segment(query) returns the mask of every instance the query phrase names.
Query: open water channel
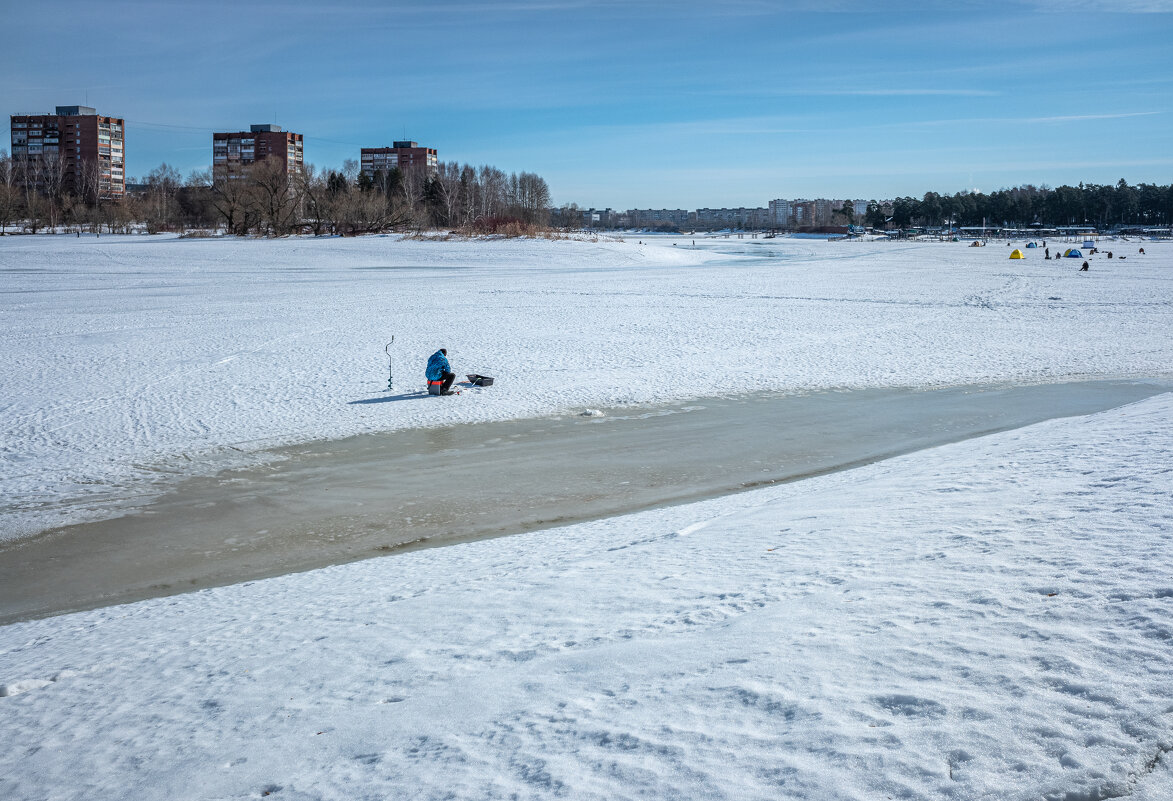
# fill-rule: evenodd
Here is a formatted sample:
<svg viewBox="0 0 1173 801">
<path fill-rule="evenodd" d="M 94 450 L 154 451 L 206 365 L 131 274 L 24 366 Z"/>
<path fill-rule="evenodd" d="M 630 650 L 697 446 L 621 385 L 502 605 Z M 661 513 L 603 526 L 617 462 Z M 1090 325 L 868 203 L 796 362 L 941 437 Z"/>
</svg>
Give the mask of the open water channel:
<svg viewBox="0 0 1173 801">
<path fill-rule="evenodd" d="M 879 389 L 711 398 L 661 406 L 610 410 L 600 418 L 556 417 L 400 431 L 278 449 L 266 465 L 184 480 L 167 494 L 120 518 L 51 530 L 28 540 L 0 544 L 0 623 L 221 585 L 413 549 L 533 530 L 721 495 L 868 463 L 904 453 L 1053 418 L 1100 411 L 1173 389 L 1173 385 L 1156 381 L 1093 381 L 1025 386 L 965 386 L 931 390 Z"/>
</svg>

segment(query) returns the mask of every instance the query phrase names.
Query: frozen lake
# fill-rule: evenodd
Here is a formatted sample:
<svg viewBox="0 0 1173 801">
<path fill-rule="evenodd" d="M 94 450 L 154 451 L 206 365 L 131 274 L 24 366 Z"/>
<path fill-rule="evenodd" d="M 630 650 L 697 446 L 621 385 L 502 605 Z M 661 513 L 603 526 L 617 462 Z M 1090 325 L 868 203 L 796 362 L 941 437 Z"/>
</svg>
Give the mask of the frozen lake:
<svg viewBox="0 0 1173 801">
<path fill-rule="evenodd" d="M 656 237 L 654 241 L 413 241 L 392 237 L 256 240 L 186 240 L 162 236 L 78 238 L 42 236 L 0 239 L 0 440 L 0 539 L 18 539 L 52 528 L 114 516 L 173 487 L 177 479 L 257 462 L 253 455 L 281 446 L 397 430 L 575 414 L 587 408 L 650 406 L 705 397 L 904 387 L 1057 383 L 1104 378 L 1168 377 L 1173 358 L 1173 246 L 1152 242 L 1143 258 L 1132 244 L 1129 259 L 1092 257 L 1090 272 L 1036 256 L 1010 262 L 1004 248 L 969 248 L 963 243 L 830 242 L 798 239 L 736 240 Z M 400 393 L 422 388 L 423 362 L 439 347 L 448 346 L 456 372 L 495 375 L 495 387 L 439 402 L 383 402 L 389 369 Z M 390 364 L 382 348 L 395 335 Z"/>
<path fill-rule="evenodd" d="M 404 430 L 278 449 L 260 466 L 186 480 L 157 500 L 123 517 L 51 530 L 37 537 L 0 547 L 0 623 L 254 579 L 417 548 L 521 532 L 707 498 L 852 467 L 920 449 L 1058 417 L 1085 414 L 1129 403 L 1171 389 L 1169 382 L 1099 381 L 1024 386 L 967 386 L 933 390 L 882 389 L 727 397 L 617 410 L 602 418 L 565 416 Z M 449 403 L 450 399 L 418 399 L 426 403 Z"/>
<path fill-rule="evenodd" d="M 10 237 L 0 247 L 0 529 L 0 653 L 0 796 L 170 797 L 327 799 L 369 796 L 427 798 L 856 798 L 1163 799 L 1173 797 L 1168 738 L 1173 569 L 1169 560 L 1173 248 L 1157 242 L 1123 260 L 1091 257 L 1091 269 L 957 243 L 689 242 L 423 242 L 386 238 L 275 241 Z M 495 387 L 444 399 L 417 397 L 424 358 L 443 344 L 458 371 L 495 375 Z M 381 348 L 396 334 L 390 366 Z"/>
</svg>

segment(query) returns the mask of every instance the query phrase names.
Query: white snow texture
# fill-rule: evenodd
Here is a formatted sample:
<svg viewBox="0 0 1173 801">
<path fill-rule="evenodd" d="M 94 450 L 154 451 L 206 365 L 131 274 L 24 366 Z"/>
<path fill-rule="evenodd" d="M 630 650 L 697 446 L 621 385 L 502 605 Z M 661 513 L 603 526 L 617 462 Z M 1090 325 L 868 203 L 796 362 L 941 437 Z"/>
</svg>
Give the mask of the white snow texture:
<svg viewBox="0 0 1173 801">
<path fill-rule="evenodd" d="M 48 236 L 0 238 L 0 272 L 3 276 L 0 367 L 0 537 L 19 537 L 51 525 L 110 515 L 122 499 L 167 485 L 177 473 L 214 471 L 268 446 L 371 431 L 539 415 L 759 390 L 1051 381 L 1084 376 L 1155 376 L 1173 364 L 1170 330 L 1173 247 L 1150 242 L 1142 259 L 1128 243 L 1110 244 L 1129 260 L 1094 258 L 1092 272 L 1077 274 L 1079 261 L 1008 260 L 1001 247 L 969 248 L 962 244 L 831 243 L 817 240 L 699 240 L 701 247 L 605 242 L 418 242 L 389 237 L 272 241 Z M 423 363 L 438 347 L 447 347 L 457 375 L 473 372 L 495 376 L 495 386 L 444 402 L 350 403 L 384 396 L 390 366 L 382 348 L 392 335 L 396 392 L 423 391 Z"/>
<path fill-rule="evenodd" d="M 881 799 L 1164 800 L 1173 797 L 1173 425 L 1173 393 L 1098 414 L 1057 420 L 782 486 L 556 529 L 423 551 L 0 628 L 0 799 Z M 1066 264 L 1009 262 L 993 247 L 781 242 L 777 263 L 623 243 L 113 242 L 101 240 L 69 271 L 66 241 L 0 242 L 6 279 L 4 368 L 4 493 L 22 500 L 5 513 L 23 531 L 94 479 L 121 490 L 134 485 L 136 466 L 245 443 L 504 416 L 750 389 L 1047 380 L 1078 375 L 1166 375 L 1173 345 L 1169 286 L 1173 249 L 1145 242 L 1149 260 L 1098 261 L 1082 276 Z M 348 406 L 379 390 L 382 333 L 395 332 L 408 375 L 435 346 L 449 345 L 459 367 L 500 377 L 492 390 L 443 400 Z M 566 370 L 557 396 L 535 395 L 555 370 Z"/>
</svg>

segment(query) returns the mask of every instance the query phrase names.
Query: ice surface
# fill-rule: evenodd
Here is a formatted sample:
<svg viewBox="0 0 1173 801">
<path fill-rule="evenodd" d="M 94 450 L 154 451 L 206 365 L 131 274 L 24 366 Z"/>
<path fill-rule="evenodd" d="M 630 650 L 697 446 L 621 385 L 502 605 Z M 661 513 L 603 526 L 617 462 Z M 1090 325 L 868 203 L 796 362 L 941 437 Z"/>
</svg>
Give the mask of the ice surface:
<svg viewBox="0 0 1173 801">
<path fill-rule="evenodd" d="M 0 798 L 351 799 L 355 798 L 1086 799 L 1171 797 L 1173 645 L 1173 498 L 1173 394 L 1098 414 L 1057 420 L 781 487 L 586 524 L 414 553 L 0 628 L 0 683 L 25 690 L 0 700 Z"/>
<path fill-rule="evenodd" d="M 706 798 L 721 799 L 1165 799 L 1173 797 L 1173 561 L 1173 395 L 1094 415 L 1058 420 L 791 484 L 683 506 L 0 627 L 0 799 Z M 139 485 L 277 442 L 759 389 L 920 385 L 1169 374 L 1173 248 L 1146 242 L 1147 259 L 1098 260 L 1088 274 L 1041 259 L 1008 262 L 998 247 L 777 240 L 738 247 L 757 256 L 618 243 L 416 243 L 390 239 L 209 242 L 110 237 L 96 240 L 1 239 L 0 492 L 6 536 L 81 514 Z M 395 334 L 400 393 L 417 383 L 425 355 L 445 344 L 459 368 L 496 375 L 494 388 L 449 399 L 351 404 L 383 395 L 389 334 Z"/>
<path fill-rule="evenodd" d="M 420 242 L 388 237 L 347 239 L 195 240 L 142 236 L 93 239 L 45 236 L 0 238 L 0 536 L 18 537 L 52 525 L 111 514 L 114 503 L 170 482 L 176 474 L 212 471 L 274 445 L 381 430 L 606 409 L 618 405 L 762 390 L 1055 381 L 1076 377 L 1165 376 L 1173 362 L 1173 246 L 1145 242 L 1148 254 L 1123 261 L 1094 257 L 1090 273 L 1033 256 L 1012 263 L 1000 247 L 966 248 L 964 243 L 839 243 L 794 239 L 758 240 L 656 240 L 657 244 L 564 241 Z M 424 359 L 439 346 L 447 346 L 456 369 L 494 375 L 495 386 L 438 402 L 420 397 Z M 393 336 L 395 393 L 384 393 L 389 366 L 382 347 Z"/>
<path fill-rule="evenodd" d="M 564 416 L 388 432 L 293 446 L 274 452 L 273 463 L 188 480 L 134 512 L 0 547 L 0 624 L 278 575 L 402 550 L 547 528 L 707 498 L 869 463 L 893 456 L 1059 417 L 1094 413 L 1172 390 L 1173 383 L 1131 380 L 988 387 L 965 386 L 917 390 L 882 388 L 712 398 L 621 410 L 601 419 Z"/>
</svg>

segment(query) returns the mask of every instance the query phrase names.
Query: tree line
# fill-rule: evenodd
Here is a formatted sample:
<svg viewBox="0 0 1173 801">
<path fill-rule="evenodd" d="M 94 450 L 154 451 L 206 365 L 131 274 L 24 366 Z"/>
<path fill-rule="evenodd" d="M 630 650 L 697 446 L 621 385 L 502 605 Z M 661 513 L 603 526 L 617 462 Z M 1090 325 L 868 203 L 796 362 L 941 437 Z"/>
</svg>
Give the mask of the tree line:
<svg viewBox="0 0 1173 801">
<path fill-rule="evenodd" d="M 886 203 L 873 200 L 868 205 L 864 221 L 870 226 L 899 228 L 953 225 L 964 226 L 1024 227 L 1034 224 L 1050 226 L 1092 225 L 1101 229 L 1123 226 L 1164 227 L 1173 223 L 1173 185 L 1140 184 L 1132 186 L 1122 179 L 1114 185 L 1083 184 L 1051 188 L 1026 185 L 990 193 L 964 192 L 948 196 L 929 191 L 920 199 L 905 196 Z"/>
<path fill-rule="evenodd" d="M 223 231 L 237 235 L 282 236 L 297 233 L 345 235 L 442 228 L 473 234 L 527 234 L 544 229 L 549 223 L 550 192 L 546 181 L 532 172 L 507 173 L 495 167 L 445 162 L 430 170 L 422 168 L 392 169 L 366 176 L 353 159 L 344 162 L 341 169 L 320 169 L 308 164 L 289 171 L 280 159 L 264 159 L 230 178 L 207 170 L 192 172 L 185 180 L 175 168 L 163 163 L 138 182 L 143 188 L 116 201 L 104 198 L 96 179 L 87 182 L 86 161 L 78 180 L 67 180 L 61 160 L 13 158 L 0 149 L 0 233 L 14 227 L 33 233 L 65 226 L 80 230 L 120 232 L 142 229 L 149 231 Z"/>
</svg>

